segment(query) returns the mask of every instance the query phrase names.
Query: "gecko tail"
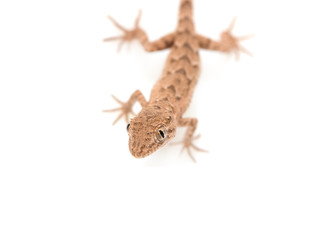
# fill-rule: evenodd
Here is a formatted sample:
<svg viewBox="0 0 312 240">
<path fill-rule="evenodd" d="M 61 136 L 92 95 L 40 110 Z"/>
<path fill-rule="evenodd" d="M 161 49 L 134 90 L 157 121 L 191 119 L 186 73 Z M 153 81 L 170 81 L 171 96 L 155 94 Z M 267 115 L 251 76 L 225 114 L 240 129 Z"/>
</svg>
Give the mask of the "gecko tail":
<svg viewBox="0 0 312 240">
<path fill-rule="evenodd" d="M 194 32 L 193 12 L 193 0 L 182 0 L 180 1 L 179 16 L 179 21 L 177 30 L 181 32 L 182 31 L 189 31 Z"/>
</svg>

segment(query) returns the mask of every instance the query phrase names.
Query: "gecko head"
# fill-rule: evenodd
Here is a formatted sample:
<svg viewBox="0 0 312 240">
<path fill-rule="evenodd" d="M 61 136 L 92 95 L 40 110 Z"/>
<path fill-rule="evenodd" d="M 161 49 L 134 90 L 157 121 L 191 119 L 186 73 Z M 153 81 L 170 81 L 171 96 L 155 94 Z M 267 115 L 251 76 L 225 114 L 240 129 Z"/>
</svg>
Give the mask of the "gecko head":
<svg viewBox="0 0 312 240">
<path fill-rule="evenodd" d="M 143 108 L 139 114 L 131 120 L 127 127 L 128 132 L 129 136 L 129 149 L 132 155 L 137 158 L 142 158 L 147 156 L 154 152 L 158 149 L 164 145 L 169 141 L 175 136 L 176 128 L 176 119 L 174 114 L 171 108 L 166 107 L 162 107 L 158 105 L 152 105 Z"/>
</svg>

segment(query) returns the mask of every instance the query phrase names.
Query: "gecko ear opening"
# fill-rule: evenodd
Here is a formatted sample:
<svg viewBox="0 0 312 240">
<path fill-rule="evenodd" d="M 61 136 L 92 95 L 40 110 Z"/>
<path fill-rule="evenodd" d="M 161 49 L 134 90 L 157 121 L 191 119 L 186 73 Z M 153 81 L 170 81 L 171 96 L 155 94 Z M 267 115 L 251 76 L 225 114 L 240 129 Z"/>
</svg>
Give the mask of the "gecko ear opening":
<svg viewBox="0 0 312 240">
<path fill-rule="evenodd" d="M 128 124 L 126 130 L 127 128 L 127 133 L 129 131 L 130 123 Z"/>
</svg>

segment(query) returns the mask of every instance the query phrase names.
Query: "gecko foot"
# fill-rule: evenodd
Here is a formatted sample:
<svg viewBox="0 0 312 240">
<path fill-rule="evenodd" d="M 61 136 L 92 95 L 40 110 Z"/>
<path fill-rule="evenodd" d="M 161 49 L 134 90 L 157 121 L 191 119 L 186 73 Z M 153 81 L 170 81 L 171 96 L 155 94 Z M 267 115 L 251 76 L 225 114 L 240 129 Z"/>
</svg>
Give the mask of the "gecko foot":
<svg viewBox="0 0 312 240">
<path fill-rule="evenodd" d="M 187 137 L 182 141 L 170 144 L 173 145 L 183 144 L 183 149 L 182 147 L 181 153 L 186 149 L 188 154 L 193 161 L 195 164 L 196 162 L 196 160 L 193 155 L 191 151 L 191 149 L 195 149 L 193 150 L 201 152 L 205 152 L 207 153 L 209 151 L 200 148 L 193 144 L 193 141 L 198 139 L 200 138 L 200 134 L 194 137 Z"/>
<path fill-rule="evenodd" d="M 136 17 L 134 28 L 131 30 L 126 29 L 126 28 L 121 25 L 114 19 L 110 16 L 107 17 L 112 21 L 112 22 L 115 26 L 123 32 L 123 35 L 119 36 L 111 37 L 103 39 L 104 42 L 108 41 L 121 40 L 119 45 L 118 47 L 118 51 L 120 51 L 122 47 L 125 42 L 130 42 L 135 39 L 137 38 L 137 34 L 140 28 L 139 27 L 139 23 L 141 16 L 142 13 L 140 9 L 137 17 L 137 19 Z"/>
<path fill-rule="evenodd" d="M 129 114 L 135 115 L 132 109 L 132 105 L 131 101 L 123 102 L 119 100 L 119 99 L 112 95 L 112 97 L 115 101 L 121 105 L 121 107 L 108 110 L 104 110 L 101 112 L 121 112 L 118 116 L 113 123 L 113 126 L 116 123 L 124 116 L 127 123 L 128 123 L 129 119 Z"/>
<path fill-rule="evenodd" d="M 248 55 L 252 56 L 252 53 L 247 50 L 247 49 L 240 45 L 240 42 L 248 39 L 254 36 L 252 35 L 237 37 L 233 36 L 232 31 L 235 25 L 236 20 L 236 16 L 232 21 L 228 29 L 221 33 L 221 41 L 223 45 L 227 52 L 230 52 L 235 54 L 237 60 L 239 60 L 239 53 L 242 52 Z"/>
</svg>

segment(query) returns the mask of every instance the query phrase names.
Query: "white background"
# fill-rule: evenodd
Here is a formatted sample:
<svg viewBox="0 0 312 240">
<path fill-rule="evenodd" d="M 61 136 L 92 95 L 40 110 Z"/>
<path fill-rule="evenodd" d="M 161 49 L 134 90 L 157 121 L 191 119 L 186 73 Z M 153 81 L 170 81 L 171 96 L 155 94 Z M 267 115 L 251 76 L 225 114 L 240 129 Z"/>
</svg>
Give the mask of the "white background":
<svg viewBox="0 0 312 240">
<path fill-rule="evenodd" d="M 253 58 L 243 54 L 238 62 L 232 57 L 202 50 L 202 73 L 191 105 L 185 116 L 199 118 L 198 132 L 203 136 L 196 144 L 211 151 L 207 154 L 195 153 L 197 164 L 193 163 L 185 153 L 180 154 L 181 146 L 167 147 L 145 159 L 135 159 L 129 154 L 126 123 L 121 121 L 113 127 L 114 114 L 104 114 L 100 110 L 118 107 L 109 95 L 113 94 L 125 101 L 135 89 L 140 89 L 148 97 L 151 88 L 161 72 L 168 52 L 147 53 L 136 43 L 131 44 L 130 50 L 126 47 L 117 55 L 116 50 L 118 43 L 102 43 L 102 38 L 121 33 L 105 18 L 109 13 L 127 27 L 131 27 L 139 9 L 144 9 L 141 24 L 153 41 L 175 28 L 179 0 L 156 0 L 33 1 L 1 1 L 0 8 L 0 239 L 105 239 L 109 240 L 122 239 L 296 239 L 312 239 L 312 127 L 311 18 L 309 1 L 258 1 L 194 0 L 195 18 L 198 33 L 215 38 L 229 25 L 233 16 L 238 16 L 234 35 L 254 33 L 255 37 L 242 44 L 254 54 Z M 177 140 L 182 139 L 182 130 L 178 132 Z"/>
</svg>

